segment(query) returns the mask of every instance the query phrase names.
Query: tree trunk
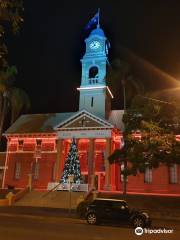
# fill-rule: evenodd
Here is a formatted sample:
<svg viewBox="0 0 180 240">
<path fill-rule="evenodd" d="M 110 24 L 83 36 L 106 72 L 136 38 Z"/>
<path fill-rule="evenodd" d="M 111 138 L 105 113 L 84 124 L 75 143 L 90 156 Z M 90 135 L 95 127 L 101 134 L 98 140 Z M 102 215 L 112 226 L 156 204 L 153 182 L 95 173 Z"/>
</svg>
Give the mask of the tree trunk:
<svg viewBox="0 0 180 240">
<path fill-rule="evenodd" d="M 8 100 L 7 93 L 6 91 L 3 95 L 3 101 L 1 114 L 0 119 L 0 139 L 1 141 L 3 130 L 4 122 L 7 110 Z"/>
<path fill-rule="evenodd" d="M 3 103 L 3 95 L 1 91 L 0 94 L 0 122 L 1 120 L 2 113 Z"/>
<path fill-rule="evenodd" d="M 127 191 L 127 175 L 125 174 L 123 174 L 123 195 L 126 195 Z M 127 160 L 124 160 L 124 169 L 126 173 L 127 165 Z"/>
</svg>

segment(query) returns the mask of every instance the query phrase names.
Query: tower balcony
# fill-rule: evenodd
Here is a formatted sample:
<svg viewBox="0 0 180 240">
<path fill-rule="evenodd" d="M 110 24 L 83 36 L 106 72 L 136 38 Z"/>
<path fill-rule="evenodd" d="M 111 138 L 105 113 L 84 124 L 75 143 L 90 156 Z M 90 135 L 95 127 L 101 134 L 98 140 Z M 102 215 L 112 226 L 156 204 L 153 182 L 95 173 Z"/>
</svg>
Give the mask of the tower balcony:
<svg viewBox="0 0 180 240">
<path fill-rule="evenodd" d="M 99 83 L 99 78 L 97 77 L 93 78 L 89 78 L 88 80 L 90 85 L 91 84 L 95 84 Z"/>
<path fill-rule="evenodd" d="M 105 82 L 105 79 L 100 79 L 99 77 L 95 77 L 93 78 L 88 78 L 88 81 L 89 85 L 95 84 L 99 84 L 102 85 L 103 84 L 104 86 Z"/>
</svg>

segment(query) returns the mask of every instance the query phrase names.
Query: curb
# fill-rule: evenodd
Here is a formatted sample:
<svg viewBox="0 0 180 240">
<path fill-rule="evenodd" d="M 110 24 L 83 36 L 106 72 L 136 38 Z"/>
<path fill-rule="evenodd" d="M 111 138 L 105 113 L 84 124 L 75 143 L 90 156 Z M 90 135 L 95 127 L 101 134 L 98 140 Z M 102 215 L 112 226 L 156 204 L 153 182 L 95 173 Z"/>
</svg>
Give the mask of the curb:
<svg viewBox="0 0 180 240">
<path fill-rule="evenodd" d="M 70 209 L 59 208 L 41 207 L 37 207 L 21 206 L 10 206 L 6 207 L 0 207 L 0 216 L 2 216 L 6 214 L 13 215 L 21 216 L 22 215 L 27 216 L 31 216 L 50 217 L 58 217 L 56 218 L 62 217 L 67 218 L 80 219 L 77 214 L 75 209 L 71 209 L 70 213 L 69 210 Z M 151 216 L 152 222 L 153 220 L 158 221 L 163 221 L 161 220 L 168 221 L 173 221 L 180 222 L 180 217 L 169 217 L 161 216 L 163 217 L 157 216 Z"/>
</svg>

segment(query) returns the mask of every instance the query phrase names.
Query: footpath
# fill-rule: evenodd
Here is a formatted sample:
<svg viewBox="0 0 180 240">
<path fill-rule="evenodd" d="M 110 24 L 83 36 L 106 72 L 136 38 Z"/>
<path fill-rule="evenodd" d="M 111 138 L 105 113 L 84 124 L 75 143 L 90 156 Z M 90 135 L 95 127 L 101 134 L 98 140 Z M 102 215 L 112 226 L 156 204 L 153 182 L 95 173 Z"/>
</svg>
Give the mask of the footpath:
<svg viewBox="0 0 180 240">
<path fill-rule="evenodd" d="M 0 207 L 0 215 L 8 214 L 21 215 L 37 216 L 52 217 L 57 217 L 74 218 L 78 218 L 78 214 L 77 216 L 76 211 L 75 209 L 68 210 L 70 209 L 56 208 L 40 207 L 22 206 L 11 206 L 9 207 Z"/>
</svg>

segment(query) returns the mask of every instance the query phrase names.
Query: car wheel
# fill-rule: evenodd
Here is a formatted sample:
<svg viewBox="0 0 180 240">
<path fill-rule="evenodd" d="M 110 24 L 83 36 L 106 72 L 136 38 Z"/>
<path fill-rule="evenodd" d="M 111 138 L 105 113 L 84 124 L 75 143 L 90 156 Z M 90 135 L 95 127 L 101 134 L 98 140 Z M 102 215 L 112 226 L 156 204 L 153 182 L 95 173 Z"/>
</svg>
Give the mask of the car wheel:
<svg viewBox="0 0 180 240">
<path fill-rule="evenodd" d="M 142 217 L 135 217 L 133 220 L 133 225 L 135 228 L 138 227 L 144 227 L 145 226 L 145 222 Z"/>
<path fill-rule="evenodd" d="M 88 224 L 93 225 L 97 224 L 97 218 L 95 213 L 89 213 L 87 216 L 87 220 Z"/>
</svg>

